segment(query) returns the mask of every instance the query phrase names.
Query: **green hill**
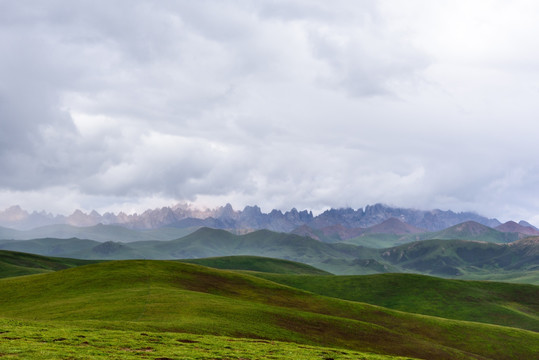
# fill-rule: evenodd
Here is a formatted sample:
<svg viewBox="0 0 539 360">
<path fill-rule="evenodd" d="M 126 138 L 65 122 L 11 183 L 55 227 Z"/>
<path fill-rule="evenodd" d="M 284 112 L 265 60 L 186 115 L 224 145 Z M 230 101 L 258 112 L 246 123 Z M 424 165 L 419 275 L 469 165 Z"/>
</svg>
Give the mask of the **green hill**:
<svg viewBox="0 0 539 360">
<path fill-rule="evenodd" d="M 201 228 L 195 232 L 182 238 L 170 241 L 152 242 L 141 242 L 129 243 L 130 247 L 143 253 L 147 258 L 160 259 L 180 259 L 246 255 L 276 258 L 305 263 L 316 267 L 325 260 L 333 258 L 354 259 L 369 255 L 377 251 L 346 244 L 328 244 L 313 239 L 292 234 L 274 232 L 267 230 L 261 230 L 242 235 L 236 235 L 226 231 L 208 228 Z"/>
<path fill-rule="evenodd" d="M 298 235 L 261 230 L 243 235 L 236 235 L 226 231 L 207 228 L 202 228 L 180 239 L 165 241 L 141 241 L 128 243 L 108 242 L 102 243 L 90 240 L 70 239 L 39 239 L 23 241 L 9 240 L 0 240 L 0 249 L 32 253 L 43 255 L 85 259 L 161 259 L 168 260 L 247 255 L 276 258 L 304 263 L 334 274 L 368 274 L 390 272 L 412 272 L 447 277 L 453 277 L 539 282 L 539 237 L 523 239 L 506 244 L 497 244 L 475 241 L 453 240 L 424 240 L 384 249 L 375 249 L 340 243 L 331 244 Z"/>
<path fill-rule="evenodd" d="M 539 332 L 539 286 L 531 285 L 442 279 L 428 276 L 411 274 L 382 274 L 363 276 L 316 276 L 257 274 L 256 275 L 276 282 L 322 295 L 348 300 L 363 302 L 403 311 L 460 320 L 474 321 L 521 328 Z"/>
<path fill-rule="evenodd" d="M 84 266 L 36 276 L 0 279 L 0 316 L 9 319 L 44 321 L 82 328 L 100 328 L 139 331 L 154 331 L 231 336 L 238 338 L 255 338 L 273 341 L 290 341 L 308 345 L 323 346 L 429 359 L 532 359 L 539 351 L 539 333 L 519 329 L 409 314 L 375 306 L 316 295 L 245 274 L 171 261 L 114 261 Z"/>
<path fill-rule="evenodd" d="M 0 250 L 0 278 L 35 274 L 61 270 L 73 267 L 94 263 L 97 261 L 89 261 L 76 259 L 48 257 L 25 253 Z"/>
<path fill-rule="evenodd" d="M 539 238 L 533 239 L 529 238 L 517 241 L 509 245 L 504 245 L 480 242 L 457 240 L 428 240 L 415 242 L 388 249 L 381 250 L 381 256 L 384 261 L 407 270 L 443 276 L 455 276 L 472 274 L 493 273 L 500 271 L 539 270 Z"/>
<path fill-rule="evenodd" d="M 280 274 L 291 274 L 314 275 L 331 275 L 330 273 L 305 264 L 286 260 L 254 256 L 230 256 L 226 257 L 221 257 L 194 259 L 190 259 L 178 260 L 187 263 L 191 263 L 219 269 L 238 270 L 244 270 Z"/>
</svg>

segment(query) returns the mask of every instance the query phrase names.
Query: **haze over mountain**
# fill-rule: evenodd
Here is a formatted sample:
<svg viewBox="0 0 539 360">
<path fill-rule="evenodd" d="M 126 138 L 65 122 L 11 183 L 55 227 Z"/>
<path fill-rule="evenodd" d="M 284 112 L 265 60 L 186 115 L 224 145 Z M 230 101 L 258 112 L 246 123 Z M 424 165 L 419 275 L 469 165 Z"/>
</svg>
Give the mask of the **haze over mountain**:
<svg viewBox="0 0 539 360">
<path fill-rule="evenodd" d="M 114 214 L 110 213 L 100 214 L 94 211 L 86 214 L 79 210 L 68 216 L 60 215 L 54 215 L 44 212 L 39 213 L 35 212 L 29 213 L 17 206 L 12 207 L 0 212 L 0 226 L 21 229 L 31 229 L 39 226 L 55 224 L 66 224 L 80 226 L 91 226 L 99 224 L 116 224 L 135 229 L 153 229 L 167 226 L 180 228 L 195 227 L 208 227 L 226 229 L 267 229 L 275 231 L 289 232 L 303 225 L 316 229 L 321 229 L 341 225 L 347 228 L 365 228 L 377 225 L 387 220 L 395 218 L 411 226 L 408 231 L 417 232 L 412 227 L 434 231 L 440 230 L 467 221 L 474 221 L 492 228 L 501 224 L 497 219 L 490 219 L 472 212 L 463 212 L 457 213 L 450 210 L 421 210 L 401 208 L 396 208 L 380 204 L 371 205 L 355 210 L 351 208 L 329 209 L 316 216 L 310 211 L 305 210 L 299 211 L 294 208 L 288 211 L 273 210 L 264 214 L 258 206 L 248 206 L 241 210 L 234 210 L 231 204 L 211 210 L 201 210 L 185 205 L 179 205 L 157 209 L 147 210 L 141 214 L 127 215 L 123 213 Z"/>
</svg>

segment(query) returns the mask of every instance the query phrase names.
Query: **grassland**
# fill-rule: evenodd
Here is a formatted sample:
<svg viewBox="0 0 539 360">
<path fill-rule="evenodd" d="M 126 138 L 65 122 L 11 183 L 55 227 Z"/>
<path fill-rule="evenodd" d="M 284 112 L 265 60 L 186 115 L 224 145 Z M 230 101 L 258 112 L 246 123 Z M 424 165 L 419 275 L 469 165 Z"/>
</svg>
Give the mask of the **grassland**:
<svg viewBox="0 0 539 360">
<path fill-rule="evenodd" d="M 356 360 L 403 360 L 412 358 L 398 357 L 346 350 L 303 345 L 287 342 L 269 341 L 265 340 L 165 332 L 147 332 L 124 330 L 91 329 L 84 327 L 46 322 L 24 321 L 0 319 L 0 356 L 7 359 L 126 359 L 194 359 L 205 360 L 246 359 L 286 359 L 311 360 L 315 359 Z"/>
<path fill-rule="evenodd" d="M 495 282 L 453 280 L 413 274 L 382 274 L 363 276 L 309 276 L 266 274 L 258 273 L 257 276 L 296 288 L 303 289 L 317 294 L 372 304 L 403 311 L 453 319 L 488 323 L 521 328 L 539 332 L 539 286 Z"/>
<path fill-rule="evenodd" d="M 264 340 L 293 342 L 308 347 L 321 346 L 388 355 L 427 359 L 532 359 L 539 351 L 539 333 L 506 327 L 459 321 L 406 313 L 371 305 L 317 295 L 246 274 L 169 261 L 137 261 L 106 262 L 44 274 L 4 279 L 0 280 L 0 315 L 5 321 L 14 320 L 47 328 L 114 331 L 131 332 L 133 340 L 140 338 L 140 333 L 160 333 L 164 336 L 182 336 L 186 333 L 197 335 L 212 335 Z M 3 341 L 14 341 L 9 348 L 24 347 L 28 337 L 5 334 Z M 76 332 L 70 331 L 65 336 L 53 334 L 51 338 L 92 342 L 76 338 Z M 148 346 L 133 342 L 127 349 L 141 349 Z M 218 355 L 224 358 L 249 358 L 241 353 L 236 355 Z M 67 340 L 57 340 L 52 346 L 64 346 Z M 157 359 L 151 352 L 147 357 Z M 338 358 L 329 354 L 326 358 Z"/>
</svg>

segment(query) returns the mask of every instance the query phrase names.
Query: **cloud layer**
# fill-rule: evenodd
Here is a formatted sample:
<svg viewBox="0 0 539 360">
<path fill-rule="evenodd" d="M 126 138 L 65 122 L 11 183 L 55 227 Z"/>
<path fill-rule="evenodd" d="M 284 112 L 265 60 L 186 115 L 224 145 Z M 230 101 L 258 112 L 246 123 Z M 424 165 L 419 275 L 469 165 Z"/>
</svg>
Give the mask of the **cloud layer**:
<svg viewBox="0 0 539 360">
<path fill-rule="evenodd" d="M 440 1 L 334 1 L 135 1 L 41 1 L 0 1 L 0 149 L 0 203 L 6 207 L 16 203 L 31 209 L 69 212 L 76 208 L 106 210 L 135 209 L 186 201 L 211 207 L 229 202 L 238 207 L 253 203 L 267 209 L 357 207 L 379 202 L 408 207 L 471 210 L 501 218 L 539 220 L 539 166 L 534 152 L 539 134 L 539 72 L 538 5 L 527 1 Z"/>
</svg>

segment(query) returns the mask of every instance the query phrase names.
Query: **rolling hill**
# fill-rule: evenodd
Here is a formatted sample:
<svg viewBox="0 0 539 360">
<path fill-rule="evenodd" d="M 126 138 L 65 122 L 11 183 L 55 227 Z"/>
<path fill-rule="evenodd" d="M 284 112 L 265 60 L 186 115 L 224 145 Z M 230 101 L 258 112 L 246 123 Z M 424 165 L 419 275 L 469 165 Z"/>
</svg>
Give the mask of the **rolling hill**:
<svg viewBox="0 0 539 360">
<path fill-rule="evenodd" d="M 492 273 L 498 271 L 532 271 L 539 270 L 539 238 L 530 238 L 517 241 L 508 245 L 504 245 L 460 240 L 428 240 L 415 242 L 387 249 L 381 250 L 381 256 L 384 261 L 407 270 L 430 274 L 446 276 L 460 276 L 472 273 Z"/>
<path fill-rule="evenodd" d="M 246 274 L 171 261 L 130 260 L 99 263 L 36 276 L 0 279 L 0 304 L 0 317 L 21 321 L 46 321 L 50 324 L 83 329 L 100 329 L 145 332 L 183 333 L 227 336 L 265 340 L 294 342 L 311 346 L 328 346 L 353 350 L 426 359 L 532 359 L 539 351 L 539 333 L 506 327 L 411 314 L 371 305 L 316 295 Z M 56 341 L 70 341 L 78 335 L 64 331 L 64 336 Z M 3 334 L 11 342 L 17 341 L 16 337 Z M 87 338 L 88 344 L 95 340 Z"/>
<path fill-rule="evenodd" d="M 226 257 L 203 258 L 197 259 L 187 259 L 177 260 L 181 262 L 196 264 L 219 269 L 232 270 L 244 270 L 280 274 L 322 275 L 333 275 L 330 273 L 305 264 L 286 260 L 254 256 L 228 256 Z"/>
<path fill-rule="evenodd" d="M 384 249 L 375 249 L 340 243 L 326 243 L 298 235 L 261 230 L 242 235 L 237 235 L 221 230 L 202 228 L 184 237 L 168 241 L 144 241 L 128 243 L 100 242 L 76 239 L 39 239 L 24 241 L 12 241 L 0 240 L 0 249 L 32 253 L 50 256 L 58 256 L 85 259 L 182 259 L 245 255 L 276 258 L 304 263 L 334 274 L 370 274 L 388 272 L 411 272 L 448 277 L 527 281 L 535 284 L 539 279 L 538 256 L 539 238 L 527 238 L 507 244 L 497 244 L 475 241 L 453 240 L 430 240 L 418 241 Z"/>
<path fill-rule="evenodd" d="M 261 273 L 256 275 L 282 284 L 309 291 L 318 294 L 347 300 L 363 302 L 403 311 L 453 319 L 488 323 L 521 328 L 539 332 L 539 286 L 523 284 L 514 284 L 493 282 L 453 280 L 414 274 L 383 274 L 360 276 L 309 276 L 286 274 L 271 274 Z"/>
<path fill-rule="evenodd" d="M 98 261 L 81 260 L 77 259 L 61 258 L 48 257 L 32 254 L 0 250 L 0 278 L 43 273 L 61 270 L 73 267 L 85 265 L 97 262 Z"/>
</svg>

